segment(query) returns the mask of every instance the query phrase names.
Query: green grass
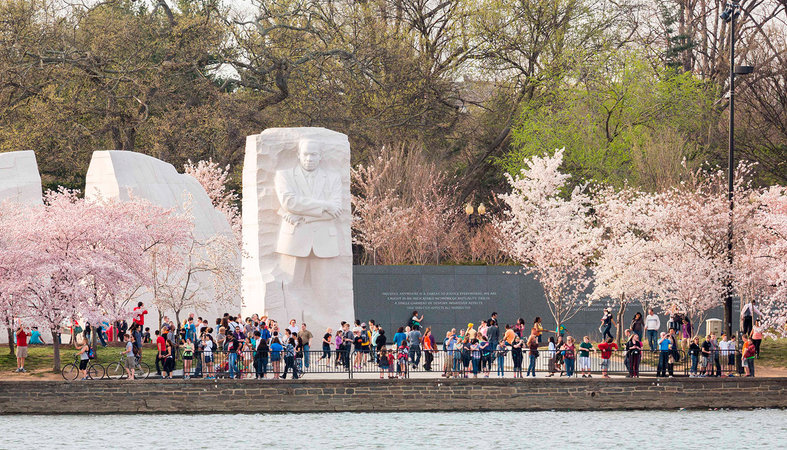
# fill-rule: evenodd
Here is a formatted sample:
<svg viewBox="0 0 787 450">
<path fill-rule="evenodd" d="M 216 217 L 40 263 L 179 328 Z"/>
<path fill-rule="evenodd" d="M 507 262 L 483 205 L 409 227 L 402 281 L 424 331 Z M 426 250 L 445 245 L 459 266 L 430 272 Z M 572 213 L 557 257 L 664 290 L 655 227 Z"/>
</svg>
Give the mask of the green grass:
<svg viewBox="0 0 787 450">
<path fill-rule="evenodd" d="M 49 345 L 31 345 L 29 349 L 29 355 L 25 362 L 25 367 L 29 372 L 47 370 L 51 371 L 53 364 L 53 347 Z M 111 363 L 118 361 L 120 352 L 125 349 L 119 344 L 111 344 L 107 347 L 97 346 L 97 357 L 95 362 L 102 364 L 105 368 Z M 16 367 L 16 356 L 9 354 L 7 343 L 0 348 L 0 373 L 14 371 Z M 142 360 L 150 366 L 151 372 L 155 372 L 155 356 L 156 352 L 154 344 L 145 344 L 143 348 Z M 62 345 L 60 348 L 61 366 L 73 362 L 76 351 L 72 345 Z M 182 368 L 182 361 L 177 361 L 176 368 Z M 41 376 L 34 372 L 31 376 Z"/>
<path fill-rule="evenodd" d="M 787 367 L 787 338 L 779 339 L 775 340 L 766 338 L 761 342 L 760 357 L 756 363 L 774 367 Z"/>
</svg>

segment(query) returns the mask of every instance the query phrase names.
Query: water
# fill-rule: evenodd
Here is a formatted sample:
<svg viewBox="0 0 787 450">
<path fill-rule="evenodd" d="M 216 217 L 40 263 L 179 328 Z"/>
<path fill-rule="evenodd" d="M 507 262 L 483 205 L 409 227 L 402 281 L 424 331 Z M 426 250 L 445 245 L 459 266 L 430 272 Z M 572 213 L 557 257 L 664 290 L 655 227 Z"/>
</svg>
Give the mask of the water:
<svg viewBox="0 0 787 450">
<path fill-rule="evenodd" d="M 787 410 L 709 411 L 676 411 L 555 412 L 469 412 L 447 413 L 318 413 L 310 414 L 122 415 L 0 416 L 0 448 L 189 448 L 278 448 L 319 450 L 337 448 L 345 449 L 360 448 L 398 449 L 433 448 L 549 448 L 616 449 L 737 448 L 787 448 Z"/>
</svg>

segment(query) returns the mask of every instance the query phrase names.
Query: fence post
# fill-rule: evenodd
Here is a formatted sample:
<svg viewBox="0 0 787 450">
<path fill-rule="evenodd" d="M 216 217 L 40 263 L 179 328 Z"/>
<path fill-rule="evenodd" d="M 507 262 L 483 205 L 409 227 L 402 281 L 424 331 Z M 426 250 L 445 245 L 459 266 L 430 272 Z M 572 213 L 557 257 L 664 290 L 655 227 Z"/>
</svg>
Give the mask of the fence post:
<svg viewBox="0 0 787 450">
<path fill-rule="evenodd" d="M 347 354 L 349 355 L 347 357 L 349 361 L 348 368 L 348 373 L 349 379 L 353 379 L 353 369 L 354 369 L 353 365 L 353 361 L 354 355 L 348 350 Z"/>
</svg>

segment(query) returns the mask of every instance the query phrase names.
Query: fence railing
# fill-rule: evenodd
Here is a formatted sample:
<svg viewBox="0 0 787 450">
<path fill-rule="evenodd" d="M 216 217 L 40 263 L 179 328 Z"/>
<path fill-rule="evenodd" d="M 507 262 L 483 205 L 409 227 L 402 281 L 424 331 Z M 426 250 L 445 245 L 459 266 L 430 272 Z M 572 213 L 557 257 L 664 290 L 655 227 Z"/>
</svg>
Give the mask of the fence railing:
<svg viewBox="0 0 787 450">
<path fill-rule="evenodd" d="M 509 348 L 505 352 L 479 353 L 437 350 L 429 352 L 411 348 L 406 354 L 392 349 L 387 351 L 393 354 L 393 364 L 381 364 L 381 352 L 346 350 L 325 352 L 319 351 L 299 352 L 294 358 L 287 357 L 284 351 L 277 353 L 268 351 L 267 355 L 252 351 L 237 352 L 213 351 L 209 357 L 200 351 L 194 354 L 189 372 L 183 374 L 198 377 L 276 378 L 285 376 L 292 379 L 294 368 L 299 378 L 311 374 L 341 374 L 350 378 L 363 374 L 378 374 L 382 377 L 409 377 L 415 374 L 437 373 L 452 377 L 514 377 L 537 373 L 578 377 L 586 374 L 599 375 L 605 371 L 611 375 L 645 375 L 678 376 L 701 375 L 713 376 L 736 373 L 735 351 L 716 351 L 704 358 L 700 355 L 693 356 L 681 351 L 666 353 L 644 350 L 637 355 L 621 350 L 611 352 L 610 358 L 602 359 L 600 350 L 590 351 L 588 357 L 582 357 L 577 351 L 573 362 L 565 357 L 564 352 L 540 348 L 538 354 L 531 363 L 530 351 L 514 352 Z"/>
</svg>

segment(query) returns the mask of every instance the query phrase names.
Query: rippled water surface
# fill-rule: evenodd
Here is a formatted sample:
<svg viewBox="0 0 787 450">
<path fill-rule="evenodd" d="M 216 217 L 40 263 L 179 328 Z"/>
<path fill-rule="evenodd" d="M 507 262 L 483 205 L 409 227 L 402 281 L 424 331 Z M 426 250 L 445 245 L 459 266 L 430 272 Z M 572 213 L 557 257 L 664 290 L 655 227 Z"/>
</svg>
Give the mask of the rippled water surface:
<svg viewBox="0 0 787 450">
<path fill-rule="evenodd" d="M 0 448 L 135 448 L 236 449 L 259 448 L 319 449 L 330 448 L 354 449 L 363 448 L 409 449 L 414 448 L 477 448 L 484 449 L 545 448 L 622 449 L 787 448 L 787 410 L 712 411 L 675 411 L 599 412 L 506 412 L 252 414 L 126 415 L 0 416 Z"/>
</svg>

